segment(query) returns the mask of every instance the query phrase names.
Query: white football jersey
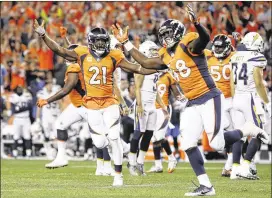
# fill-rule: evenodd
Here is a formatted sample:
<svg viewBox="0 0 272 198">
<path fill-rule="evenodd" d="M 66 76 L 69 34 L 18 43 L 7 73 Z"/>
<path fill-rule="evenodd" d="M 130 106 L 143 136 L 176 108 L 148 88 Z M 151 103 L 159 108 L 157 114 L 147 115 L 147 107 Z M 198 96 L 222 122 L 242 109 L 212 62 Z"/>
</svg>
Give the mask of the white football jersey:
<svg viewBox="0 0 272 198">
<path fill-rule="evenodd" d="M 254 67 L 258 67 L 265 68 L 267 64 L 267 61 L 263 54 L 259 53 L 260 52 L 248 51 L 238 51 L 232 56 L 231 60 L 232 70 L 234 79 L 235 89 L 235 93 L 256 92 L 256 88 L 253 75 Z"/>
<path fill-rule="evenodd" d="M 60 107 L 58 102 L 56 101 L 49 104 L 43 106 L 42 109 L 42 115 L 43 117 L 48 116 L 56 116 L 60 114 Z M 59 86 L 55 86 L 55 84 L 52 88 L 52 92 L 48 92 L 48 91 L 45 86 L 41 91 L 40 90 L 37 94 L 37 97 L 42 99 L 46 99 L 50 97 L 58 92 L 60 88 Z"/>
<path fill-rule="evenodd" d="M 155 104 L 157 91 L 157 86 L 156 84 L 158 80 L 158 73 L 153 73 L 155 74 L 145 75 L 144 78 L 143 83 L 141 89 L 141 98 L 143 103 L 150 103 Z"/>
<path fill-rule="evenodd" d="M 12 106 L 13 111 L 14 113 L 14 117 L 29 117 L 30 113 L 29 108 L 32 101 L 32 97 L 30 93 L 28 92 L 24 92 L 20 97 L 18 94 L 14 93 L 10 95 L 9 100 Z"/>
</svg>

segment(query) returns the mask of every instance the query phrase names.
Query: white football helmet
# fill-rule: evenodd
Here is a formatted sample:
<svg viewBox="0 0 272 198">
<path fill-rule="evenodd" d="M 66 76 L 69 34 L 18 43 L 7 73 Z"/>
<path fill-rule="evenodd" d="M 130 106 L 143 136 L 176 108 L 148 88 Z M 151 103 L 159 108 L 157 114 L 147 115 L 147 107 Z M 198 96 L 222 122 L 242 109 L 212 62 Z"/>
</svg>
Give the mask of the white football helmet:
<svg viewBox="0 0 272 198">
<path fill-rule="evenodd" d="M 159 55 L 158 52 L 159 48 L 154 42 L 150 41 L 146 41 L 142 43 L 139 47 L 139 51 L 147 56 L 147 57 L 151 58 L 152 57 L 157 57 Z"/>
<path fill-rule="evenodd" d="M 264 42 L 261 36 L 256 32 L 250 32 L 246 34 L 242 40 L 241 43 L 244 44 L 247 49 L 247 50 L 256 51 L 260 52 L 261 54 L 264 50 Z"/>
</svg>

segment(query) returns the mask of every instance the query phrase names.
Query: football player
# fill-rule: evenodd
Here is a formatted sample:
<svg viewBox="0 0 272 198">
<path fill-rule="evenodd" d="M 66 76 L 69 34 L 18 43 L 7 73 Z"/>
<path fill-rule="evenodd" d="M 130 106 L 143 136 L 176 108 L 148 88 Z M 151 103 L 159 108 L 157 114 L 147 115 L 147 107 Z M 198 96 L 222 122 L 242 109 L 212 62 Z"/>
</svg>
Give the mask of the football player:
<svg viewBox="0 0 272 198">
<path fill-rule="evenodd" d="M 216 86 L 208 70 L 206 58 L 203 51 L 210 39 L 208 32 L 198 21 L 196 16 L 191 7 L 187 4 L 187 12 L 191 21 L 194 25 L 198 33 L 192 32 L 185 34 L 185 27 L 181 22 L 171 19 L 167 20 L 160 25 L 158 36 L 162 47 L 159 52 L 160 57 L 148 58 L 142 53 L 138 51 L 128 39 L 128 26 L 123 32 L 119 25 L 112 25 L 112 29 L 115 36 L 124 46 L 133 58 L 143 67 L 151 69 L 165 69 L 169 67 L 179 73 L 180 86 L 185 96 L 188 100 L 187 105 L 179 120 L 182 120 L 180 127 L 182 131 L 181 146 L 186 153 L 193 169 L 198 179 L 200 186 L 193 191 L 185 194 L 185 196 L 210 196 L 215 195 L 215 191 L 204 168 L 204 162 L 200 152 L 197 147 L 197 143 L 203 131 L 206 131 L 209 141 L 211 147 L 216 150 L 223 150 L 226 145 L 230 145 L 239 140 L 244 136 L 255 136 L 259 135 L 265 142 L 268 142 L 268 135 L 260 128 L 249 122 L 239 129 L 223 133 L 223 126 L 221 122 L 223 115 L 223 103 L 220 102 L 224 97 Z"/>
<path fill-rule="evenodd" d="M 156 124 L 157 116 L 155 105 L 156 100 L 157 96 L 157 88 L 156 83 L 158 79 L 158 73 L 146 75 L 135 74 L 135 85 L 136 101 L 135 108 L 134 129 L 134 133 L 131 142 L 130 152 L 128 156 L 129 160 L 128 167 L 131 175 L 145 175 L 144 170 L 144 161 L 145 155 L 148 150 L 151 138 L 155 129 Z M 150 57 L 158 56 L 158 46 L 154 42 L 150 41 L 146 41 L 139 46 L 139 50 L 147 56 Z M 169 117 L 166 106 L 162 103 L 160 104 L 163 105 L 163 113 Z M 140 142 L 140 145 L 138 157 L 137 156 L 138 146 Z"/>
<path fill-rule="evenodd" d="M 263 69 L 267 66 L 267 61 L 262 53 L 264 50 L 264 43 L 262 38 L 257 32 L 249 32 L 243 38 L 240 45 L 237 46 L 237 53 L 234 54 L 231 59 L 231 63 L 233 70 L 233 76 L 231 86 L 232 86 L 233 102 L 233 116 L 232 116 L 234 127 L 241 127 L 246 122 L 250 122 L 263 129 L 263 121 L 258 112 L 263 107 L 259 98 L 267 105 L 269 101 L 265 86 L 263 82 Z M 230 179 L 236 179 L 240 177 L 248 179 L 258 179 L 258 177 L 250 172 L 250 164 L 254 156 L 258 150 L 261 144 L 261 140 L 255 137 L 252 137 L 247 148 L 243 163 L 240 166 L 240 160 L 242 149 L 243 141 L 238 142 L 233 145 L 233 167 Z"/>
<path fill-rule="evenodd" d="M 230 38 L 228 36 L 221 34 L 215 36 L 212 42 L 212 50 L 204 50 L 210 72 L 218 88 L 223 94 L 225 98 L 224 103 L 224 113 L 225 123 L 224 130 L 228 131 L 229 130 L 233 130 L 233 126 L 231 118 L 232 100 L 230 84 L 231 67 L 230 60 L 234 53 L 234 48 L 232 47 Z M 227 153 L 228 157 L 224 168 L 222 172 L 222 176 L 230 177 L 231 170 L 232 166 L 232 156 L 231 147 L 227 147 Z"/>
<path fill-rule="evenodd" d="M 88 46 L 79 46 L 73 50 L 69 50 L 60 46 L 47 35 L 44 27 L 44 23 L 43 21 L 40 27 L 36 19 L 34 25 L 34 30 L 44 41 L 49 48 L 58 55 L 70 61 L 78 61 L 84 78 L 84 84 L 86 92 L 84 98 L 84 105 L 87 109 L 86 114 L 89 126 L 92 132 L 92 138 L 94 143 L 97 148 L 103 148 L 110 145 L 113 154 L 114 168 L 116 173 L 114 177 L 113 186 L 122 186 L 123 184 L 122 166 L 123 154 L 122 146 L 120 138 L 120 113 L 117 99 L 113 93 L 113 73 L 117 67 L 120 67 L 136 73 L 148 74 L 155 73 L 157 70 L 146 69 L 137 64 L 134 64 L 126 60 L 122 51 L 115 49 L 110 49 L 110 38 L 108 32 L 103 28 L 95 27 L 87 35 Z"/>
<path fill-rule="evenodd" d="M 163 172 L 162 162 L 161 155 L 161 148 L 163 147 L 167 154 L 168 158 L 168 173 L 172 173 L 174 171 L 177 164 L 177 161 L 173 154 L 168 141 L 165 137 L 166 135 L 170 120 L 165 119 L 163 110 L 160 105 L 156 101 L 156 109 L 157 115 L 156 128 L 154 134 L 152 138 L 153 146 L 153 150 L 155 158 L 155 166 L 152 166 L 148 172 L 152 172 L 159 173 Z M 176 75 L 173 71 L 169 70 L 167 71 L 160 72 L 159 79 L 157 83 L 157 91 L 160 96 L 158 99 L 162 99 L 163 104 L 167 106 L 167 109 L 170 116 L 172 112 L 172 108 L 169 102 L 169 97 L 171 92 L 178 98 L 182 96 L 182 95 L 178 87 L 178 83 Z"/>
<path fill-rule="evenodd" d="M 58 102 L 53 102 L 49 104 L 47 104 L 41 108 L 38 108 L 36 114 L 36 124 L 40 124 L 42 127 L 44 134 L 45 139 L 44 146 L 48 159 L 53 159 L 53 149 L 52 149 L 50 140 L 54 140 L 57 136 L 56 125 L 56 121 L 61 112 L 60 107 L 61 109 L 61 105 L 60 101 L 56 101 Z M 37 96 L 38 100 L 40 99 L 49 97 L 55 94 L 60 88 L 59 86 L 53 85 L 52 81 L 48 80 L 46 83 L 45 87 L 37 93 Z"/>
<path fill-rule="evenodd" d="M 13 157 L 17 158 L 18 154 L 18 149 L 17 151 L 18 144 L 18 140 L 22 137 L 24 138 L 24 142 L 26 150 L 26 155 L 27 157 L 31 157 L 31 135 L 30 131 L 31 121 L 30 119 L 32 106 L 32 97 L 30 93 L 24 90 L 24 88 L 20 86 L 18 86 L 14 89 L 14 93 L 12 93 L 7 101 L 7 108 L 10 115 L 9 116 L 12 114 L 14 115 L 13 126 L 14 124 L 14 133 L 13 137 L 14 141 L 13 148 L 12 154 L 13 152 Z"/>
</svg>

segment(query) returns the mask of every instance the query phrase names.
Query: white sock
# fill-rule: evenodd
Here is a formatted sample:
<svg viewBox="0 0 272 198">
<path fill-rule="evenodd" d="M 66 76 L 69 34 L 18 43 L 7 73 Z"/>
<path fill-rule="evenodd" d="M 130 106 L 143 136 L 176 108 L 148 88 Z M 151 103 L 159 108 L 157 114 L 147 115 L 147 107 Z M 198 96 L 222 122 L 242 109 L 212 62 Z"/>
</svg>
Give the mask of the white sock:
<svg viewBox="0 0 272 198">
<path fill-rule="evenodd" d="M 122 165 L 123 161 L 123 150 L 121 142 L 120 137 L 118 139 L 114 140 L 110 140 L 110 144 L 112 149 L 112 160 L 114 161 L 114 165 Z"/>
<path fill-rule="evenodd" d="M 225 164 L 225 169 L 227 170 L 231 170 L 232 168 L 233 154 L 232 153 L 228 153 L 228 157 L 227 160 Z"/>
<path fill-rule="evenodd" d="M 29 157 L 31 156 L 31 151 L 32 153 L 31 149 L 27 149 L 26 152 L 26 156 Z"/>
<path fill-rule="evenodd" d="M 139 154 L 137 159 L 137 163 L 142 164 L 144 164 L 144 161 L 146 152 L 145 152 L 141 150 L 140 149 Z"/>
<path fill-rule="evenodd" d="M 58 141 L 57 144 L 58 149 L 58 153 L 57 156 L 60 157 L 64 157 L 66 154 L 65 150 L 66 152 L 66 141 Z"/>
<path fill-rule="evenodd" d="M 13 157 L 17 157 L 18 155 L 18 150 L 13 150 L 12 153 L 13 153 Z"/>
<path fill-rule="evenodd" d="M 96 163 L 97 161 L 97 169 L 102 169 L 103 168 L 104 160 L 103 159 L 101 160 L 102 159 L 97 159 Z"/>
<path fill-rule="evenodd" d="M 103 165 L 104 169 L 110 169 L 111 167 L 111 161 L 104 161 L 104 164 Z"/>
<path fill-rule="evenodd" d="M 92 148 L 89 148 L 87 151 L 88 155 L 91 156 L 93 155 L 93 151 Z"/>
<path fill-rule="evenodd" d="M 200 184 L 210 188 L 212 185 L 209 179 L 207 174 L 204 174 L 200 175 L 197 177 Z"/>
<path fill-rule="evenodd" d="M 129 164 L 133 166 L 137 165 L 136 164 L 136 153 L 132 153 L 130 152 L 128 156 L 129 160 Z"/>
<path fill-rule="evenodd" d="M 155 160 L 155 167 L 159 167 L 162 168 L 162 161 L 160 160 Z"/>
<path fill-rule="evenodd" d="M 168 155 L 168 160 L 171 160 L 172 161 L 176 159 L 173 154 L 173 153 L 170 155 Z"/>
</svg>

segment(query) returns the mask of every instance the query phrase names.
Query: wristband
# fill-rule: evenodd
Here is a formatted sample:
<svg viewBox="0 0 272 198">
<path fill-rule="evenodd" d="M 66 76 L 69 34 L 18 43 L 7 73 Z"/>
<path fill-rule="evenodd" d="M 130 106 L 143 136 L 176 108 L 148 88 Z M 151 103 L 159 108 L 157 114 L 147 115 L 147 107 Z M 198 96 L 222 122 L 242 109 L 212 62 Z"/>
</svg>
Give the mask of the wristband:
<svg viewBox="0 0 272 198">
<path fill-rule="evenodd" d="M 129 41 L 128 41 L 124 43 L 124 46 L 125 48 L 128 52 L 134 48 L 134 45 Z"/>
</svg>

